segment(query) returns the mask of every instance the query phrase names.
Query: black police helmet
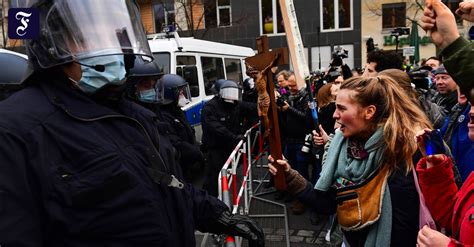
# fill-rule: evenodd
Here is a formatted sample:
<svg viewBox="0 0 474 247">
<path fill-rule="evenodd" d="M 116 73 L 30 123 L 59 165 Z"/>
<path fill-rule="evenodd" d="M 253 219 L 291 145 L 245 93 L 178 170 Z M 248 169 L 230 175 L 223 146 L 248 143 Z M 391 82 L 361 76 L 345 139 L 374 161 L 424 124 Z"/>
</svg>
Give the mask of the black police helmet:
<svg viewBox="0 0 474 247">
<path fill-rule="evenodd" d="M 178 75 L 172 74 L 167 74 L 162 76 L 162 77 L 158 82 L 157 88 L 162 88 L 163 92 L 163 99 L 162 104 L 167 105 L 165 104 L 170 104 L 178 101 L 180 91 L 182 88 L 186 88 L 185 96 L 186 98 L 190 98 L 189 90 L 187 86 L 188 86 L 188 84 L 185 80 L 185 79 Z"/>
<path fill-rule="evenodd" d="M 143 28 L 138 7 L 135 1 L 123 0 L 109 0 L 95 1 L 91 0 L 75 1 L 51 0 L 10 0 L 10 8 L 34 8 L 38 10 L 39 16 L 39 36 L 34 39 L 27 39 L 26 44 L 29 60 L 31 64 L 30 75 L 35 71 L 39 71 L 75 61 L 101 56 L 118 55 L 124 55 L 125 63 L 130 56 L 137 55 L 147 56 L 153 59 Z M 104 18 L 90 18 L 98 15 Z"/>
<path fill-rule="evenodd" d="M 219 92 L 219 97 L 224 100 L 227 101 L 231 101 L 229 100 L 235 101 L 239 101 L 241 96 L 241 92 L 239 87 L 238 87 L 237 83 L 231 80 L 226 80 L 220 85 Z"/>
<path fill-rule="evenodd" d="M 131 68 L 127 77 L 129 78 L 140 77 L 159 76 L 163 75 L 163 71 L 157 63 L 144 60 L 139 57 L 138 56 L 135 60 L 133 67 Z"/>
<path fill-rule="evenodd" d="M 221 86 L 227 82 L 227 80 L 225 79 L 220 79 L 216 80 L 213 87 L 217 95 L 219 93 Z"/>
</svg>

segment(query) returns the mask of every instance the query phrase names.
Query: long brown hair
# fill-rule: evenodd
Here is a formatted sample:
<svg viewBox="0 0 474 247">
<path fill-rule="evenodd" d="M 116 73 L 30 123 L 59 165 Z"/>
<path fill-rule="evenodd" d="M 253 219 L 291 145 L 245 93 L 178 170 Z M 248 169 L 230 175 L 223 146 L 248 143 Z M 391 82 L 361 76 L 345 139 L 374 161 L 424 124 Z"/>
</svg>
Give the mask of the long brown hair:
<svg viewBox="0 0 474 247">
<path fill-rule="evenodd" d="M 403 90 L 407 93 L 409 97 L 413 99 L 417 102 L 417 95 L 415 90 L 412 86 L 411 84 L 411 80 L 408 74 L 405 72 L 401 70 L 397 69 L 387 69 L 378 73 L 378 75 L 383 75 L 391 77 L 394 81 L 398 83 Z"/>
<path fill-rule="evenodd" d="M 346 80 L 341 86 L 340 90 L 353 90 L 357 93 L 352 94 L 352 98 L 363 107 L 373 105 L 377 108 L 373 118 L 373 125 L 378 126 L 383 125 L 383 134 L 386 147 L 384 154 L 384 164 L 389 166 L 391 172 L 405 161 L 407 165 L 407 172 L 413 168 L 413 163 L 412 158 L 417 150 L 417 144 L 415 140 L 415 136 L 417 131 L 424 128 L 432 128 L 431 124 L 426 116 L 421 110 L 399 85 L 389 76 L 380 75 L 376 77 L 357 77 Z"/>
<path fill-rule="evenodd" d="M 328 83 L 324 85 L 318 90 L 317 97 L 318 107 L 323 107 L 327 105 L 333 101 L 333 97 L 331 94 L 331 88 L 333 85 L 332 83 Z"/>
</svg>

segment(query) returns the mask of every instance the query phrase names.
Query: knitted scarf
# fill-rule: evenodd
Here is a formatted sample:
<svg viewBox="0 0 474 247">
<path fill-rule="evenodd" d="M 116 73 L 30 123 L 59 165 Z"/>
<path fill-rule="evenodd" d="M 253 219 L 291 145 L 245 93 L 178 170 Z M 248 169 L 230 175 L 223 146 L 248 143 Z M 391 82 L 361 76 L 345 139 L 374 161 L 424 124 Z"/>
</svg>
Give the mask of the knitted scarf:
<svg viewBox="0 0 474 247">
<path fill-rule="evenodd" d="M 383 140 L 383 128 L 379 127 L 364 145 L 364 149 L 367 153 L 362 160 L 352 157 L 347 153 L 349 140 L 344 138 L 341 131 L 337 130 L 329 146 L 326 159 L 322 167 L 322 171 L 320 177 L 314 188 L 323 191 L 328 191 L 338 178 L 342 177 L 355 183 L 359 183 L 365 179 L 375 170 L 381 165 L 382 158 L 385 146 Z M 379 246 L 390 246 L 392 218 L 392 207 L 389 188 L 386 185 L 382 202 L 382 211 L 379 220 L 375 223 L 369 226 L 369 232 L 365 244 L 366 247 Z"/>
</svg>

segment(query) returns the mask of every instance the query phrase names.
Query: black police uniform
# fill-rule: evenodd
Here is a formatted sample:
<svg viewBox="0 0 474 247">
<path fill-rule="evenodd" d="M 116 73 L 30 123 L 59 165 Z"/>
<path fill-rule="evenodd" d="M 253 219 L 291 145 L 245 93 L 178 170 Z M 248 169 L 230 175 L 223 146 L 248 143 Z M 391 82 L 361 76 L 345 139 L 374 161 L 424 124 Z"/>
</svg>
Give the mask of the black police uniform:
<svg viewBox="0 0 474 247">
<path fill-rule="evenodd" d="M 222 202 L 187 184 L 181 189 L 154 182 L 153 171 L 180 176 L 180 169 L 175 163 L 174 151 L 164 136 L 159 137 L 154 113 L 129 101 L 123 100 L 111 107 L 98 104 L 88 96 L 72 88 L 67 77 L 55 80 L 49 79 L 23 89 L 0 103 L 0 138 L 3 144 L 0 153 L 0 245 L 5 246 L 89 246 L 195 246 L 194 228 L 202 231 L 223 232 L 214 222 L 226 209 Z"/>
<path fill-rule="evenodd" d="M 233 149 L 243 137 L 243 132 L 244 130 L 242 120 L 244 115 L 246 115 L 253 111 L 256 111 L 256 105 L 252 104 L 242 104 L 242 102 L 234 104 L 223 101 L 222 99 L 216 96 L 205 104 L 202 111 L 202 128 L 203 132 L 202 141 L 208 153 L 208 176 L 205 187 L 211 195 L 217 196 L 217 182 L 218 174 L 220 170 L 229 156 Z M 250 106 L 255 106 L 255 110 L 251 109 Z"/>
<path fill-rule="evenodd" d="M 203 170 L 205 161 L 204 156 L 196 142 L 194 130 L 191 127 L 185 118 L 184 114 L 180 108 L 174 104 L 170 104 L 166 105 L 162 105 L 158 107 L 156 112 L 162 121 L 167 123 L 170 128 L 166 134 L 170 140 L 172 144 L 177 150 L 179 154 L 179 163 L 183 171 L 185 180 L 189 182 L 196 182 L 199 175 Z"/>
</svg>

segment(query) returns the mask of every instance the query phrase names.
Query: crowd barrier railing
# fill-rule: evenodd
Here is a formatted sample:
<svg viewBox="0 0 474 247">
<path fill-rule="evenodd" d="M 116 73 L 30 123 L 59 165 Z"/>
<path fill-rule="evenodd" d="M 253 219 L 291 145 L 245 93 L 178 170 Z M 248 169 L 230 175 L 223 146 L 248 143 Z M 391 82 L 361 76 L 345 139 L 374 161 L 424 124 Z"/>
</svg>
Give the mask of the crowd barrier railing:
<svg viewBox="0 0 474 247">
<path fill-rule="evenodd" d="M 280 206 L 286 211 L 285 206 L 256 196 L 252 185 L 252 176 L 253 166 L 259 160 L 261 160 L 266 151 L 264 148 L 264 140 L 260 124 L 260 122 L 251 127 L 245 132 L 243 140 L 240 140 L 228 157 L 221 169 L 218 178 L 218 198 L 224 202 L 234 214 L 249 215 L 250 207 L 253 198 Z M 228 236 L 220 241 L 225 247 L 240 247 L 242 244 L 242 237 Z M 255 215 L 255 217 L 283 217 L 285 221 L 286 238 L 287 246 L 289 246 L 288 227 L 288 221 L 286 213 L 282 214 L 274 215 L 267 214 L 263 215 Z M 201 246 L 204 246 L 204 242 L 207 241 L 207 235 L 203 240 Z"/>
</svg>

